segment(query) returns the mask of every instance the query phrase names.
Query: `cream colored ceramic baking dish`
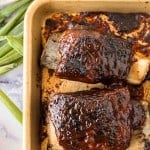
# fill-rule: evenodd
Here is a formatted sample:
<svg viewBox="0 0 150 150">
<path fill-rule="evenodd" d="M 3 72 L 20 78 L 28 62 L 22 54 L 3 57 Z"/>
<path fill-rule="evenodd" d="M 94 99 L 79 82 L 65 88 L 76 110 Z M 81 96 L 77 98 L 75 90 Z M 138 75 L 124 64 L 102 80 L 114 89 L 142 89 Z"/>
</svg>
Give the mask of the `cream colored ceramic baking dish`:
<svg viewBox="0 0 150 150">
<path fill-rule="evenodd" d="M 40 150 L 40 136 L 39 131 L 40 123 L 39 125 L 40 115 L 40 77 L 40 73 L 39 60 L 41 49 L 41 24 L 43 20 L 46 16 L 52 12 L 70 12 L 93 11 L 97 11 L 120 12 L 150 12 L 150 0 L 107 0 L 91 1 L 79 0 L 75 1 L 75 0 L 70 1 L 70 0 L 66 1 L 46 0 L 35 0 L 29 8 L 26 14 L 25 19 L 25 23 L 24 32 L 25 30 L 24 39 L 24 80 L 23 78 L 24 86 L 23 98 L 24 104 L 24 108 L 23 115 L 24 113 L 23 119 L 24 117 L 23 124 L 23 150 Z"/>
</svg>

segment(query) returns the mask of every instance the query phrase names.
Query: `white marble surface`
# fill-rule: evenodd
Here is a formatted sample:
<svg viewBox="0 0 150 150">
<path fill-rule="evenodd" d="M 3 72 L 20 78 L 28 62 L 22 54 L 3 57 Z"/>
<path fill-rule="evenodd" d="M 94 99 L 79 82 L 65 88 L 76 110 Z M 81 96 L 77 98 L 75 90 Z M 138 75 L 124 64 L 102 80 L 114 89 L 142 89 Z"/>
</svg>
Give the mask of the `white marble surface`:
<svg viewBox="0 0 150 150">
<path fill-rule="evenodd" d="M 0 103 L 0 142 L 0 150 L 21 150 L 22 148 L 22 125 L 16 120 L 2 103 Z M 22 98 L 22 66 L 19 66 L 19 67 L 8 73 L 2 76 L 0 76 L 0 88 L 4 90 L 12 99 L 17 106 L 22 110 L 22 103 L 23 105 Z"/>
<path fill-rule="evenodd" d="M 0 103 L 0 150 L 22 150 L 22 125 L 16 120 L 2 103 Z M 17 106 L 22 110 L 22 104 L 23 106 L 22 97 L 22 81 L 23 69 L 22 65 L 17 68 L 4 75 L 0 76 L 0 88 L 4 90 L 12 99 Z M 0 8 L 9 3 L 14 1 L 16 0 L 0 0 Z"/>
</svg>

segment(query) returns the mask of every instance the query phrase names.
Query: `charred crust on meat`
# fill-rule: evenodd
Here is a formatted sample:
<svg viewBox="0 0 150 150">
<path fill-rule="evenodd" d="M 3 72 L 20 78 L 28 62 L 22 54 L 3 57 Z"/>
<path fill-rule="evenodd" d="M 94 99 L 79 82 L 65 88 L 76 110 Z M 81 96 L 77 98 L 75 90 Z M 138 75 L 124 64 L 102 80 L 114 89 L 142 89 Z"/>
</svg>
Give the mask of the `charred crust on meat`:
<svg viewBox="0 0 150 150">
<path fill-rule="evenodd" d="M 61 57 L 58 67 L 56 70 L 56 75 L 57 75 L 63 78 L 75 80 L 78 80 L 82 82 L 93 83 L 102 82 L 110 78 L 121 79 L 125 80 L 126 79 L 129 72 L 132 61 L 132 49 L 131 51 L 132 44 L 126 40 L 122 39 L 111 34 L 107 34 L 107 35 L 99 33 L 99 32 L 91 30 L 77 30 L 73 29 L 75 30 L 67 30 L 61 38 L 60 41 L 59 46 L 59 50 Z"/>
<path fill-rule="evenodd" d="M 98 150 L 110 149 L 113 150 L 125 150 L 129 145 L 133 130 L 138 129 L 138 138 L 142 139 L 141 142 L 145 142 L 145 150 L 150 150 L 150 144 L 143 131 L 142 126 L 145 120 L 145 114 L 146 110 L 144 110 L 140 101 L 144 95 L 142 86 L 138 86 L 128 85 L 125 79 L 126 79 L 132 63 L 137 61 L 137 59 L 133 58 L 134 52 L 141 52 L 145 57 L 150 56 L 150 23 L 149 14 L 138 13 L 134 14 L 131 13 L 127 14 L 116 13 L 88 12 L 82 12 L 73 14 L 57 13 L 53 14 L 50 18 L 46 20 L 43 35 L 46 40 L 47 41 L 51 34 L 60 33 L 67 39 L 60 39 L 60 47 L 59 51 L 63 60 L 59 62 L 60 66 L 56 69 L 56 74 L 62 78 L 89 83 L 93 83 L 102 82 L 106 85 L 104 90 L 94 89 L 90 91 L 86 91 L 71 93 L 65 93 L 63 94 L 59 93 L 52 96 L 50 104 L 46 102 L 42 104 L 41 116 L 42 120 L 41 121 L 43 125 L 41 139 L 44 140 L 49 134 L 45 128 L 51 120 L 55 128 L 56 134 L 60 145 L 64 147 L 65 150 L 79 150 L 79 146 L 83 150 L 91 149 Z M 101 56 L 107 60 L 97 60 L 101 62 L 96 68 L 95 60 L 90 58 L 98 55 L 96 46 L 98 42 L 106 55 Z M 77 38 L 72 40 L 77 44 L 73 47 L 71 44 L 66 53 L 63 53 L 62 45 L 66 44 L 69 32 Z M 89 46 L 84 46 L 89 40 L 91 44 L 90 47 L 94 47 L 95 53 L 87 54 L 80 48 L 80 43 L 84 50 Z M 141 27 L 142 24 L 144 26 L 140 32 L 129 39 L 128 36 Z M 83 58 L 81 58 L 82 53 L 90 59 L 90 63 L 83 64 Z M 112 62 L 110 58 L 112 57 L 112 52 L 116 53 L 117 62 Z M 105 14 L 108 18 L 108 22 L 101 18 L 101 14 Z M 113 67 L 121 62 L 123 62 L 121 69 Z M 150 71 L 146 76 L 145 80 L 150 80 Z M 52 88 L 46 92 L 49 96 L 52 92 Z M 52 149 L 53 145 L 47 145 L 47 149 Z M 49 70 L 50 77 L 54 71 Z M 56 84 L 55 88 L 59 88 L 60 85 Z M 118 48 L 123 51 L 117 52 Z M 112 26 L 108 26 L 110 21 Z M 105 65 L 104 70 L 101 65 Z M 118 119 L 118 123 L 113 123 Z M 80 33 L 81 36 L 75 36 Z M 116 32 L 112 30 L 116 28 Z M 45 98 L 49 101 L 49 97 Z M 120 116 L 121 112 L 124 116 Z M 53 40 L 53 42 L 59 42 L 54 40 Z M 113 117 L 117 119 L 112 120 Z M 111 99 L 114 99 L 112 103 Z"/>
<path fill-rule="evenodd" d="M 145 145 L 144 150 L 150 150 L 150 141 L 148 140 L 143 141 L 145 142 Z"/>
<path fill-rule="evenodd" d="M 134 100 L 130 101 L 132 102 L 133 112 L 132 117 L 131 115 L 132 121 L 132 125 L 133 129 L 137 129 L 141 127 L 144 123 L 145 119 L 145 114 L 144 109 L 141 104 L 140 101 Z"/>
<path fill-rule="evenodd" d="M 119 87 L 114 89 L 96 90 L 78 92 L 74 93 L 56 94 L 53 96 L 49 105 L 49 110 L 51 114 L 51 119 L 54 125 L 56 130 L 56 134 L 60 145 L 64 147 L 65 150 L 76 150 L 80 149 L 85 150 L 92 148 L 95 149 L 104 148 L 114 150 L 125 150 L 129 145 L 133 128 L 136 128 L 144 122 L 139 119 L 143 117 L 143 112 L 141 115 L 139 112 L 139 118 L 137 118 L 132 122 L 131 115 L 137 115 L 137 110 L 141 105 L 135 100 L 132 104 L 130 100 L 130 95 L 128 89 Z M 132 107 L 133 104 L 136 107 Z M 134 108 L 134 113 L 132 112 Z"/>
<path fill-rule="evenodd" d="M 113 21 L 119 33 L 120 32 L 124 32 L 128 33 L 138 28 L 140 24 L 142 17 L 142 15 L 140 14 L 131 13 L 127 14 L 115 13 L 107 13 L 109 18 L 109 20 Z"/>
</svg>

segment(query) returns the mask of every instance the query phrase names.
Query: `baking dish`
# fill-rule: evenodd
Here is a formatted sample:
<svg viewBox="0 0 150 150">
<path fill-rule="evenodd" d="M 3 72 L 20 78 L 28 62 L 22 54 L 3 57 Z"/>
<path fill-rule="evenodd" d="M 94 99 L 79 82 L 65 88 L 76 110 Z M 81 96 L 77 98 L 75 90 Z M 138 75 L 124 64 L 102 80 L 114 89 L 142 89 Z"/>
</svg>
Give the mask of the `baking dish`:
<svg viewBox="0 0 150 150">
<path fill-rule="evenodd" d="M 41 52 L 41 25 L 45 17 L 49 15 L 52 12 L 73 12 L 90 11 L 94 11 L 117 12 L 150 12 L 150 0 L 121 0 L 123 1 L 111 0 L 90 1 L 80 0 L 76 1 L 74 0 L 70 1 L 68 0 L 64 1 L 58 0 L 60 1 L 52 0 L 35 0 L 29 8 L 27 12 L 25 17 L 24 36 L 24 63 L 23 92 L 23 100 L 24 104 L 23 115 L 23 150 L 40 150 L 40 133 L 39 135 L 40 127 L 40 88 L 41 90 L 40 83 L 40 69 L 39 60 Z"/>
</svg>

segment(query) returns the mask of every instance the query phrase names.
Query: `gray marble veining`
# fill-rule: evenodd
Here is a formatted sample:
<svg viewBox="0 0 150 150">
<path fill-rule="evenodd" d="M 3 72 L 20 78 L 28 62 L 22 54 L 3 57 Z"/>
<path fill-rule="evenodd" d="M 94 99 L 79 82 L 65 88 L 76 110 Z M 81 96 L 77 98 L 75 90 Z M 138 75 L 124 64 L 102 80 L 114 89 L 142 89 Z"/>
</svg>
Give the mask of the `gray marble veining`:
<svg viewBox="0 0 150 150">
<path fill-rule="evenodd" d="M 15 104 L 21 109 L 22 109 L 22 89 L 23 91 L 22 86 L 23 81 L 22 78 L 23 74 L 22 73 L 22 65 L 12 71 L 2 76 L 0 76 L 0 88 L 2 88 L 8 95 L 9 96 L 13 99 L 14 99 Z"/>
<path fill-rule="evenodd" d="M 0 125 L 0 150 L 21 150 L 22 148 L 22 125 L 16 120 L 2 103 L 0 103 Z M 0 88 L 7 93 L 7 94 L 20 109 L 21 111 L 22 109 L 23 104 L 22 97 L 22 81 L 23 83 L 22 76 L 23 76 L 22 69 L 22 65 L 17 68 L 4 75 L 0 76 Z"/>
</svg>

